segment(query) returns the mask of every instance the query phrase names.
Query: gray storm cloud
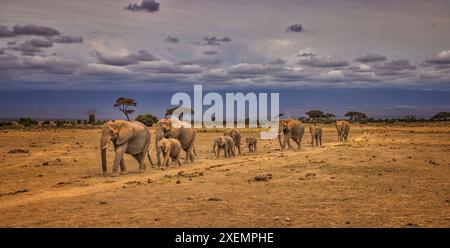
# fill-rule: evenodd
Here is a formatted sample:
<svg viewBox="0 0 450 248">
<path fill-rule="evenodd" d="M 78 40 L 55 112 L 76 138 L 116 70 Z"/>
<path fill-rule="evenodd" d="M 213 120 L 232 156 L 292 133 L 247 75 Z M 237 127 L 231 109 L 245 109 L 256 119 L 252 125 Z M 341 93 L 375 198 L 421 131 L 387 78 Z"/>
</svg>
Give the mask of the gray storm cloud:
<svg viewBox="0 0 450 248">
<path fill-rule="evenodd" d="M 291 25 L 286 28 L 287 32 L 292 32 L 299 33 L 304 31 L 303 25 L 301 24 L 294 24 L 292 25 Z"/>
<path fill-rule="evenodd" d="M 151 13 L 154 12 L 159 11 L 160 7 L 160 3 L 153 0 L 144 0 L 140 3 L 142 4 L 133 3 L 135 4 L 130 4 L 124 8 L 126 10 L 134 12 L 140 11 L 151 12 Z"/>
<path fill-rule="evenodd" d="M 214 50 L 209 50 L 202 52 L 202 54 L 207 55 L 217 55 L 218 53 L 218 51 Z"/>
<path fill-rule="evenodd" d="M 165 42 L 172 43 L 178 43 L 180 42 L 179 38 L 173 37 L 169 35 L 165 40 Z"/>
<path fill-rule="evenodd" d="M 305 65 L 313 67 L 344 67 L 349 65 L 348 61 L 343 59 L 336 56 L 329 56 L 321 57 L 315 56 L 310 58 L 301 60 L 298 63 L 301 65 Z"/>
<path fill-rule="evenodd" d="M 137 52 L 139 53 L 126 55 L 124 56 L 110 55 L 97 51 L 92 52 L 96 55 L 96 56 L 99 62 L 99 63 L 109 65 L 120 66 L 124 66 L 136 64 L 140 61 L 154 61 L 159 59 L 147 51 L 145 50 L 141 50 Z"/>
<path fill-rule="evenodd" d="M 56 38 L 50 39 L 55 43 L 61 43 L 65 44 L 78 43 L 82 43 L 83 41 L 84 40 L 80 37 L 74 36 L 61 35 L 63 36 L 54 37 Z"/>
<path fill-rule="evenodd" d="M 0 26 L 0 38 L 11 37 L 13 37 L 17 35 L 26 35 L 47 36 L 53 36 L 60 35 L 59 31 L 51 27 L 45 26 L 40 26 L 32 24 L 29 24 L 25 25 L 16 25 L 11 29 L 5 26 Z"/>
<path fill-rule="evenodd" d="M 355 61 L 357 61 L 363 63 L 378 62 L 385 61 L 387 60 L 386 56 L 375 54 L 365 54 L 367 55 L 360 56 L 355 59 Z"/>
</svg>

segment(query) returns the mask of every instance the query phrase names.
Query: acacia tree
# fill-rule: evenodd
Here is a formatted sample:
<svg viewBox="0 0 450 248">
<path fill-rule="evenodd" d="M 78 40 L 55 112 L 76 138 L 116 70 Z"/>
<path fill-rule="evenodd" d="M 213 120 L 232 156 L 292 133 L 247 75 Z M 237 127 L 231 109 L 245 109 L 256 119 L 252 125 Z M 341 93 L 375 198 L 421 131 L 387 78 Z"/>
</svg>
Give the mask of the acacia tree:
<svg viewBox="0 0 450 248">
<path fill-rule="evenodd" d="M 96 119 L 96 115 L 97 111 L 94 109 L 90 108 L 87 110 L 88 120 L 89 124 L 94 124 Z"/>
<path fill-rule="evenodd" d="M 354 111 L 350 111 L 345 114 L 346 117 L 350 117 L 349 118 L 350 121 L 355 121 L 366 120 L 368 119 L 367 115 L 361 112 Z"/>
<path fill-rule="evenodd" d="M 133 99 L 129 98 L 119 97 L 113 106 L 114 107 L 118 110 L 122 112 L 126 117 L 128 121 L 130 120 L 129 115 L 135 112 L 135 110 L 133 109 L 129 109 L 129 107 L 135 107 L 137 106 L 137 102 Z"/>
<path fill-rule="evenodd" d="M 171 117 L 173 113 L 177 110 L 179 112 L 181 112 L 178 117 L 179 120 L 183 120 L 183 113 L 189 113 L 194 114 L 194 111 L 192 109 L 188 108 L 183 108 L 180 106 L 175 106 L 177 107 L 169 108 L 166 110 L 165 117 Z"/>
<path fill-rule="evenodd" d="M 310 119 L 315 119 L 326 118 L 326 116 L 323 111 L 317 110 L 311 110 L 305 113 L 309 116 Z"/>
<path fill-rule="evenodd" d="M 325 117 L 330 120 L 335 119 L 336 116 L 334 114 L 328 113 L 324 115 L 326 116 Z"/>
<path fill-rule="evenodd" d="M 440 121 L 450 120 L 450 112 L 440 112 L 431 117 L 431 120 L 442 120 Z"/>
<path fill-rule="evenodd" d="M 154 126 L 152 125 L 158 122 L 158 118 L 151 114 L 144 114 L 142 115 L 138 115 L 135 119 L 135 120 L 140 122 L 144 124 L 149 127 Z"/>
</svg>

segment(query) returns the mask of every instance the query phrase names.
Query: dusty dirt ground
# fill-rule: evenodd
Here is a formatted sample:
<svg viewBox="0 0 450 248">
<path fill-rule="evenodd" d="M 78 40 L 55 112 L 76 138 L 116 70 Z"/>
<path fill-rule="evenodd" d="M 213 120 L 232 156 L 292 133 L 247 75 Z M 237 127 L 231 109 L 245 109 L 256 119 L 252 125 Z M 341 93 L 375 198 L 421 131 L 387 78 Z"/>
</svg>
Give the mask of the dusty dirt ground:
<svg viewBox="0 0 450 248">
<path fill-rule="evenodd" d="M 352 125 L 348 143 L 338 143 L 334 126 L 324 126 L 324 146 L 320 148 L 309 145 L 309 133 L 305 134 L 302 151 L 280 151 L 277 140 L 259 141 L 257 154 L 249 154 L 246 148 L 242 154 L 230 159 L 215 159 L 212 153 L 212 139 L 220 133 L 206 132 L 198 133 L 196 147 L 199 158 L 195 163 L 171 168 L 164 171 L 148 166 L 146 173 L 137 173 L 138 167 L 134 159 L 126 155 L 128 174 L 114 178 L 101 176 L 100 156 L 98 148 L 100 129 L 0 130 L 0 227 L 418 227 L 450 227 L 450 127 L 448 123 L 432 124 L 424 124 L 380 126 L 370 125 Z M 268 181 L 255 181 L 255 176 L 272 174 Z M 108 153 L 108 170 L 110 173 L 113 152 Z M 243 137 L 253 135 L 257 133 L 244 132 Z M 10 151 L 15 149 L 22 149 L 27 151 Z"/>
</svg>

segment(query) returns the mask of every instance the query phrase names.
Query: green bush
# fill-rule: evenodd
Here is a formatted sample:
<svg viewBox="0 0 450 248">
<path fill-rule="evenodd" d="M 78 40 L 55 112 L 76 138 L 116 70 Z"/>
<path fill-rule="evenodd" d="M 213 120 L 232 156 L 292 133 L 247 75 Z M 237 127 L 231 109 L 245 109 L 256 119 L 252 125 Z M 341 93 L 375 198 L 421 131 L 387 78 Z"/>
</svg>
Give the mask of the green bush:
<svg viewBox="0 0 450 248">
<path fill-rule="evenodd" d="M 150 114 L 145 114 L 143 115 L 139 115 L 135 120 L 140 122 L 149 127 L 153 126 L 157 121 L 158 123 L 158 118 Z"/>
<path fill-rule="evenodd" d="M 33 120 L 30 118 L 20 118 L 18 122 L 20 124 L 26 127 L 33 126 L 33 125 L 37 125 L 38 123 L 38 121 Z"/>
<path fill-rule="evenodd" d="M 12 124 L 12 122 L 2 121 L 4 122 L 0 122 L 0 127 L 7 126 L 11 126 Z"/>
</svg>

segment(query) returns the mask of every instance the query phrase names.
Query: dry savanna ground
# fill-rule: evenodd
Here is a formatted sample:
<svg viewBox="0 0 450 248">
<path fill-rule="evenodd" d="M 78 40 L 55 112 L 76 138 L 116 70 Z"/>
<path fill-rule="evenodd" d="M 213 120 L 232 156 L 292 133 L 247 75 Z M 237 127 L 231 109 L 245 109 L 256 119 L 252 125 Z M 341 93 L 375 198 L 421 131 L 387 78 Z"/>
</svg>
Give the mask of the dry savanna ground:
<svg viewBox="0 0 450 248">
<path fill-rule="evenodd" d="M 127 154 L 126 159 L 129 174 L 117 177 L 101 177 L 99 146 L 100 129 L 75 129 L 51 128 L 39 130 L 0 130 L 0 227 L 450 227 L 450 127 L 448 123 L 425 123 L 406 125 L 395 124 L 387 126 L 352 125 L 348 143 L 338 143 L 334 126 L 324 126 L 324 147 L 312 147 L 309 143 L 309 132 L 304 135 L 302 151 L 280 151 L 276 140 L 259 140 L 257 153 L 251 155 L 245 148 L 242 154 L 230 159 L 216 159 L 212 153 L 212 140 L 219 132 L 198 132 L 196 147 L 198 158 L 195 163 L 162 170 L 148 166 L 146 173 L 139 173 L 136 161 Z M 108 151 L 108 169 L 110 172 L 113 152 Z M 250 130 L 243 130 L 243 140 L 248 135 L 258 135 Z"/>
</svg>

